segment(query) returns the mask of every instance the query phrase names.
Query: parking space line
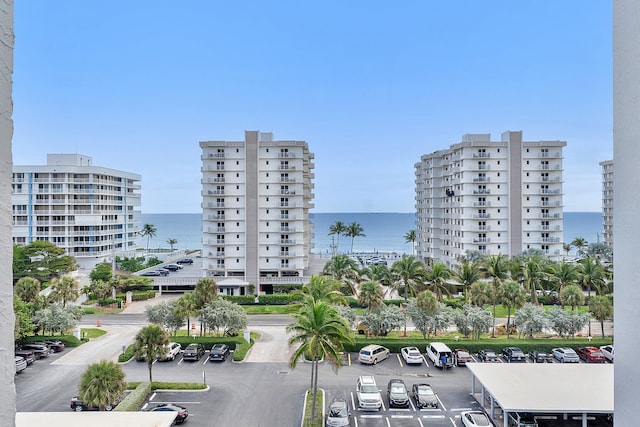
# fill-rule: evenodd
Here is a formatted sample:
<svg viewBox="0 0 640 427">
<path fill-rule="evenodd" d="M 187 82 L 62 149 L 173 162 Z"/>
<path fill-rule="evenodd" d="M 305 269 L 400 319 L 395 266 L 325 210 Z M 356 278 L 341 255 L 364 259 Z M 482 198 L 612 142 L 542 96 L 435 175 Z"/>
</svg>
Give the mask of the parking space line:
<svg viewBox="0 0 640 427">
<path fill-rule="evenodd" d="M 353 392 L 349 393 L 351 394 L 351 398 L 353 410 L 356 411 L 357 409 L 357 407 L 355 405 L 355 401 Z"/>
<path fill-rule="evenodd" d="M 436 393 L 436 398 L 440 404 L 441 408 L 445 411 L 447 410 L 445 406 L 441 400 Z"/>
<path fill-rule="evenodd" d="M 380 415 L 367 415 L 363 414 L 359 416 L 362 418 L 367 418 L 380 419 L 384 416 Z"/>
<path fill-rule="evenodd" d="M 391 415 L 390 418 L 405 419 L 412 419 L 415 417 L 412 415 Z"/>
<path fill-rule="evenodd" d="M 209 359 L 207 356 L 205 360 L 202 364 L 204 366 L 208 363 Z"/>
<path fill-rule="evenodd" d="M 144 411 L 144 409 L 145 411 L 148 405 L 148 403 L 145 403 L 141 409 L 142 410 Z"/>
<path fill-rule="evenodd" d="M 396 354 L 396 356 L 400 365 L 400 367 L 403 367 L 403 363 L 401 359 L 403 359 L 400 356 L 400 354 Z"/>
<path fill-rule="evenodd" d="M 449 417 L 450 420 L 453 426 L 456 427 L 457 425 L 455 421 L 452 417 Z"/>
<path fill-rule="evenodd" d="M 424 424 L 423 424 L 421 419 L 419 418 L 418 417 L 418 421 L 421 427 L 424 427 Z"/>
<path fill-rule="evenodd" d="M 452 412 L 456 412 L 469 411 L 473 410 L 473 409 L 469 407 L 467 408 L 451 408 L 450 411 Z"/>
<path fill-rule="evenodd" d="M 151 401 L 156 397 L 156 393 L 154 392 L 149 399 L 149 401 Z"/>
<path fill-rule="evenodd" d="M 444 419 L 445 417 L 445 415 L 423 415 L 422 418 L 427 419 Z"/>
<path fill-rule="evenodd" d="M 176 364 L 180 365 L 183 364 L 184 359 L 181 358 L 179 362 Z"/>
</svg>

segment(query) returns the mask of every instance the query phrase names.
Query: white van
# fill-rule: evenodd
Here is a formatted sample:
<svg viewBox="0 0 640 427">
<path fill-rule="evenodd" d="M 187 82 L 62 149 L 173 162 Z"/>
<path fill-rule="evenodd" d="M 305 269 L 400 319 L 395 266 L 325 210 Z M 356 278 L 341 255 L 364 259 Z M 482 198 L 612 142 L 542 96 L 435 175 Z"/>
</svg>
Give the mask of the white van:
<svg viewBox="0 0 640 427">
<path fill-rule="evenodd" d="M 427 355 L 429 359 L 430 359 L 434 366 L 444 368 L 442 369 L 448 368 L 453 366 L 453 354 L 450 348 L 445 344 L 441 342 L 434 342 L 427 345 L 426 350 Z"/>
</svg>

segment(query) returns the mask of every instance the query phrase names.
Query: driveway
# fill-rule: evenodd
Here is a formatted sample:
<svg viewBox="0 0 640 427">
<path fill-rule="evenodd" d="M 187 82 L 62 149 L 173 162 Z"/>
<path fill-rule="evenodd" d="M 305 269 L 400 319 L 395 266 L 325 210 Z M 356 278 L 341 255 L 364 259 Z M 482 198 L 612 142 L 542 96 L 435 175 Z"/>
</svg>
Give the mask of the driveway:
<svg viewBox="0 0 640 427">
<path fill-rule="evenodd" d="M 262 335 L 256 339 L 244 362 L 288 362 L 295 348 L 288 347 L 288 340 L 291 335 L 286 333 L 286 326 L 259 326 L 251 332 L 256 332 Z"/>
</svg>

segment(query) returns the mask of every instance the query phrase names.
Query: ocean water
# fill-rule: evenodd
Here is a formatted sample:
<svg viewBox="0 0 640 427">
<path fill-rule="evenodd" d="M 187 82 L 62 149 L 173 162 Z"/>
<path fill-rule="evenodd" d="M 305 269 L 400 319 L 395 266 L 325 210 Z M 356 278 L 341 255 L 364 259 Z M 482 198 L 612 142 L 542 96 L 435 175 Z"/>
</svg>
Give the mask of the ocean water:
<svg viewBox="0 0 640 427">
<path fill-rule="evenodd" d="M 404 236 L 410 229 L 415 229 L 416 217 L 415 213 L 315 213 L 312 220 L 314 224 L 314 253 L 323 254 L 331 254 L 332 237 L 328 235 L 329 227 L 337 221 L 341 221 L 346 224 L 357 222 L 363 227 L 366 237 L 357 237 L 354 241 L 353 251 L 358 252 L 386 252 L 411 253 L 411 245 L 404 242 Z M 157 230 L 156 236 L 149 239 L 149 248 L 154 248 L 170 249 L 167 239 L 177 239 L 174 249 L 201 249 L 201 214 L 142 214 L 142 224 L 153 224 Z M 602 242 L 602 214 L 598 212 L 564 212 L 564 242 L 568 243 L 577 237 L 582 237 L 589 243 Z M 339 252 L 345 253 L 351 251 L 351 239 L 342 235 L 339 239 Z M 142 238 L 138 243 L 140 247 L 147 247 L 147 238 Z"/>
</svg>

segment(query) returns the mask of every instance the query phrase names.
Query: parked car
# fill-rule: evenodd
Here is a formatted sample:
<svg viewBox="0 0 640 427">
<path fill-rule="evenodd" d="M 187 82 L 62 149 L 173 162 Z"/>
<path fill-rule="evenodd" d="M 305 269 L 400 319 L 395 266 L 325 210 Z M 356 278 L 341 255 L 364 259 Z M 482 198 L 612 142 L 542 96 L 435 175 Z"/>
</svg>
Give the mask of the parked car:
<svg viewBox="0 0 640 427">
<path fill-rule="evenodd" d="M 24 350 L 17 349 L 13 352 L 15 356 L 21 357 L 26 360 L 27 365 L 31 365 L 36 359 L 35 353 L 31 350 L 24 349 Z"/>
<path fill-rule="evenodd" d="M 509 427 L 539 427 L 537 422 L 534 414 L 527 412 L 516 412 L 514 413 L 509 413 L 508 422 Z"/>
<path fill-rule="evenodd" d="M 89 406 L 80 400 L 78 396 L 74 396 L 70 402 L 70 406 L 71 410 L 78 412 L 85 411 L 98 411 L 100 408 L 96 406 Z M 117 406 L 118 402 L 114 402 L 114 403 L 105 407 L 105 411 L 110 411 Z"/>
<path fill-rule="evenodd" d="M 369 375 L 359 376 L 357 381 L 356 394 L 358 401 L 358 407 L 363 410 L 380 410 L 382 407 L 382 399 L 374 377 Z"/>
<path fill-rule="evenodd" d="M 499 359 L 493 350 L 489 349 L 484 349 L 479 351 L 478 356 L 479 360 L 483 362 L 499 362 Z"/>
<path fill-rule="evenodd" d="M 177 261 L 175 262 L 178 264 L 193 264 L 193 260 L 190 258 L 184 258 Z"/>
<path fill-rule="evenodd" d="M 388 384 L 387 393 L 388 398 L 390 407 L 409 407 L 409 396 L 408 391 L 406 385 L 403 380 L 399 379 L 391 379 Z"/>
<path fill-rule="evenodd" d="M 535 363 L 552 363 L 553 361 L 553 355 L 549 353 L 541 351 L 534 350 L 529 353 L 529 358 Z"/>
<path fill-rule="evenodd" d="M 576 349 L 575 351 L 580 359 L 586 362 L 591 363 L 603 363 L 606 361 L 604 356 L 602 352 L 598 348 L 590 346 L 585 347 L 581 347 Z"/>
<path fill-rule="evenodd" d="M 188 410 L 184 407 L 176 404 L 164 403 L 149 409 L 147 410 L 151 412 L 156 412 L 167 411 L 178 412 L 174 422 L 176 424 L 181 424 L 186 421 L 189 414 Z"/>
<path fill-rule="evenodd" d="M 467 363 L 471 363 L 474 362 L 474 361 L 469 352 L 467 349 L 454 349 L 454 356 L 455 362 L 457 366 L 466 366 Z"/>
<path fill-rule="evenodd" d="M 512 363 L 522 363 L 526 362 L 526 357 L 524 353 L 520 348 L 516 347 L 508 347 L 502 350 L 502 354 L 506 361 Z"/>
<path fill-rule="evenodd" d="M 155 276 L 153 277 L 161 276 L 161 273 L 157 271 L 153 270 L 155 271 L 148 271 L 141 274 L 141 276 L 146 276 L 144 277 L 151 276 Z"/>
<path fill-rule="evenodd" d="M 183 268 L 182 265 L 176 264 L 168 264 L 161 267 L 163 268 L 170 271 L 176 271 Z"/>
<path fill-rule="evenodd" d="M 47 345 L 45 344 L 28 343 L 21 346 L 22 351 L 23 350 L 31 350 L 34 352 L 36 360 L 44 357 L 48 357 L 51 352 L 51 351 Z"/>
<path fill-rule="evenodd" d="M 350 426 L 350 414 L 348 410 L 348 406 L 346 400 L 342 398 L 334 398 L 329 405 L 329 408 L 326 417 L 326 427 L 346 427 Z"/>
<path fill-rule="evenodd" d="M 461 418 L 462 422 L 465 427 L 495 427 L 495 425 L 486 413 L 482 411 L 463 411 L 461 414 Z"/>
<path fill-rule="evenodd" d="M 168 276 L 170 272 L 168 271 L 170 270 L 162 269 L 157 269 L 159 270 L 154 270 L 159 273 L 160 276 Z"/>
<path fill-rule="evenodd" d="M 200 359 L 204 355 L 205 351 L 203 344 L 194 343 L 190 343 L 185 349 L 183 355 L 183 360 L 192 360 L 196 361 Z"/>
<path fill-rule="evenodd" d="M 64 350 L 65 346 L 65 345 L 62 341 L 54 340 L 45 340 L 43 341 L 33 342 L 33 344 L 37 344 L 44 345 L 48 346 L 52 353 L 53 352 L 60 352 Z"/>
<path fill-rule="evenodd" d="M 563 363 L 579 363 L 579 357 L 573 349 L 569 348 L 553 348 L 552 351 L 554 358 Z"/>
<path fill-rule="evenodd" d="M 16 368 L 16 374 L 21 373 L 27 367 L 27 363 L 25 359 L 22 357 L 18 356 L 14 356 Z"/>
<path fill-rule="evenodd" d="M 390 355 L 390 351 L 385 347 L 378 345 L 367 345 L 360 350 L 359 355 L 359 359 L 360 363 L 367 364 L 371 364 L 375 365 L 380 361 L 387 359 Z"/>
<path fill-rule="evenodd" d="M 180 353 L 182 348 L 180 343 L 170 342 L 167 347 L 167 351 L 165 355 L 160 358 L 161 361 L 171 361 L 175 360 L 176 356 Z"/>
<path fill-rule="evenodd" d="M 607 361 L 612 362 L 613 362 L 614 358 L 614 346 L 612 345 L 608 345 L 606 346 L 602 346 L 601 345 L 600 350 Z"/>
<path fill-rule="evenodd" d="M 221 361 L 225 361 L 228 356 L 230 352 L 229 346 L 225 344 L 215 344 L 211 349 L 209 355 L 209 360 L 214 361 L 214 360 Z"/>
<path fill-rule="evenodd" d="M 436 394 L 430 385 L 425 383 L 421 383 L 419 384 L 414 384 L 412 387 L 412 395 L 416 405 L 418 409 L 431 407 L 436 409 L 438 406 L 438 400 Z"/>
<path fill-rule="evenodd" d="M 420 351 L 417 347 L 403 347 L 401 350 L 401 354 L 406 364 L 422 364 L 424 359 Z"/>
</svg>

